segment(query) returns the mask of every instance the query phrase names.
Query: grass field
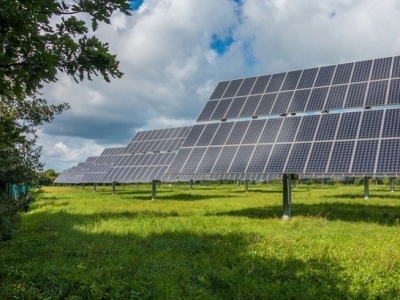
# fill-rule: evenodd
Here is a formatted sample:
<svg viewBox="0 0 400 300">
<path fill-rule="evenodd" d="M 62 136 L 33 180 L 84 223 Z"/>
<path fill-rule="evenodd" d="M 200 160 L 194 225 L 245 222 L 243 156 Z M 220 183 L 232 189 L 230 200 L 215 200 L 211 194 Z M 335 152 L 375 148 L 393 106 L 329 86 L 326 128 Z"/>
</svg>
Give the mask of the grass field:
<svg viewBox="0 0 400 300">
<path fill-rule="evenodd" d="M 18 235 L 15 239 L 0 244 L 0 299 L 400 299 L 400 192 L 391 193 L 387 185 L 370 185 L 370 200 L 363 200 L 363 186 L 297 186 L 292 193 L 292 219 L 286 222 L 282 222 L 282 187 L 278 185 L 259 185 L 250 185 L 249 193 L 244 193 L 244 185 L 195 185 L 192 191 L 185 185 L 159 186 L 157 201 L 150 201 L 151 185 L 117 187 L 117 194 L 111 194 L 111 187 L 98 187 L 95 193 L 92 188 L 46 187 L 35 193 L 36 200 L 31 204 L 31 210 L 23 215 Z"/>
</svg>

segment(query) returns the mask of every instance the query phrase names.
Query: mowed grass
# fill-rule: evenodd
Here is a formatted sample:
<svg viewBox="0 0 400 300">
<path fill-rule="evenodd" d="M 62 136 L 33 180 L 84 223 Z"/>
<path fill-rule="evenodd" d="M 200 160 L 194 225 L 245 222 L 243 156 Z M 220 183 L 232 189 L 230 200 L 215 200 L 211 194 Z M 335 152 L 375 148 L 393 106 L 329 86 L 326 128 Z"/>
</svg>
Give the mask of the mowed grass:
<svg viewBox="0 0 400 300">
<path fill-rule="evenodd" d="M 157 200 L 151 201 L 151 185 L 117 187 L 117 194 L 111 194 L 111 187 L 98 187 L 96 192 L 90 187 L 45 187 L 38 193 L 30 211 L 24 214 L 18 235 L 15 239 L 0 244 L 0 299 L 400 299 L 400 192 L 391 193 L 387 185 L 370 185 L 370 200 L 363 200 L 363 186 L 343 186 L 297 185 L 292 194 L 292 217 L 290 221 L 282 222 L 282 187 L 278 185 L 250 185 L 249 193 L 244 193 L 244 185 L 195 185 L 191 192 L 187 185 L 164 185 L 158 187 Z"/>
</svg>

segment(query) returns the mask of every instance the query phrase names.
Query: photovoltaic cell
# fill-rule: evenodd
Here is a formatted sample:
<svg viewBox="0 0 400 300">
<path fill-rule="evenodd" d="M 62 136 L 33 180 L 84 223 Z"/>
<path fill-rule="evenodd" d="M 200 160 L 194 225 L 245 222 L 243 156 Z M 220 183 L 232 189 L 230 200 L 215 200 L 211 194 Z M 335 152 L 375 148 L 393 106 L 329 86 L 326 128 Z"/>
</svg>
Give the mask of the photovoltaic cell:
<svg viewBox="0 0 400 300">
<path fill-rule="evenodd" d="M 351 107 L 360 107 L 364 105 L 364 101 L 366 93 L 367 85 L 367 83 L 360 83 L 356 84 L 351 84 L 349 88 L 348 95 L 347 95 L 344 107 L 346 108 Z"/>
<path fill-rule="evenodd" d="M 231 81 L 225 81 L 223 82 L 219 82 L 216 87 L 210 98 L 211 99 L 220 99 L 224 93 L 230 82 Z"/>
<path fill-rule="evenodd" d="M 375 110 L 371 111 L 364 111 L 363 114 L 360 130 L 358 138 L 360 139 L 367 138 L 379 138 L 381 129 L 381 125 L 383 116 L 383 110 Z"/>
<path fill-rule="evenodd" d="M 352 83 L 357 82 L 367 81 L 369 78 L 372 64 L 372 60 L 365 60 L 367 61 L 356 62 L 355 65 L 351 81 Z"/>
<path fill-rule="evenodd" d="M 331 83 L 334 71 L 335 71 L 335 66 L 328 66 L 324 67 L 321 67 L 318 74 L 315 84 L 315 87 L 327 86 Z"/>
<path fill-rule="evenodd" d="M 395 56 L 397 57 L 394 57 L 393 65 L 392 76 L 390 77 L 395 78 L 396 78 L 400 77 L 400 56 Z"/>
<path fill-rule="evenodd" d="M 242 96 L 249 95 L 252 88 L 257 78 L 258 77 L 252 77 L 248 78 L 245 78 L 239 90 L 236 95 L 237 96 Z"/>
<path fill-rule="evenodd" d="M 357 142 L 357 143 L 351 171 L 359 173 L 374 173 L 375 160 L 376 158 L 378 144 L 378 140 L 361 140 Z"/>
<path fill-rule="evenodd" d="M 294 92 L 292 91 L 288 91 L 290 92 L 285 92 L 279 93 L 277 97 L 274 105 L 271 111 L 271 114 L 279 114 L 287 112 L 291 100 Z"/>
<path fill-rule="evenodd" d="M 273 173 L 277 172 L 282 173 L 285 166 L 286 161 L 292 144 L 275 144 L 266 167 L 265 172 L 268 173 L 268 172 Z"/>
<path fill-rule="evenodd" d="M 254 95 L 248 97 L 240 113 L 239 117 L 251 117 L 255 115 L 255 112 L 257 108 L 261 98 L 261 95 Z"/>
<path fill-rule="evenodd" d="M 311 115 L 309 116 L 304 116 L 301 123 L 296 137 L 296 141 L 313 141 L 313 140 L 320 117 L 320 115 Z"/>
<path fill-rule="evenodd" d="M 338 141 L 334 143 L 334 144 L 328 170 L 329 173 L 349 173 L 349 167 L 351 162 L 355 141 Z"/>
<path fill-rule="evenodd" d="M 207 124 L 201 135 L 198 140 L 196 144 L 196 146 L 208 146 L 210 143 L 219 126 L 219 124 L 218 123 L 214 123 L 212 124 Z"/>
<path fill-rule="evenodd" d="M 304 90 L 299 90 L 295 91 L 292 101 L 288 110 L 288 112 L 300 112 L 304 111 L 308 101 L 309 96 L 311 92 L 311 90 L 310 89 L 306 89 Z"/>
<path fill-rule="evenodd" d="M 390 74 L 392 62 L 392 57 L 388 57 L 388 58 L 375 59 L 374 62 L 371 76 L 371 80 L 375 80 L 386 79 L 390 77 Z"/>
<path fill-rule="evenodd" d="M 384 105 L 386 102 L 386 96 L 388 88 L 388 80 L 383 80 L 381 81 L 375 81 L 370 83 L 367 94 L 365 106 L 367 106 Z"/>
<path fill-rule="evenodd" d="M 238 117 L 241 110 L 246 100 L 246 97 L 237 97 L 239 98 L 234 98 L 231 105 L 226 113 L 224 117 L 225 119 L 236 118 Z"/>
<path fill-rule="evenodd" d="M 244 79 L 235 79 L 237 80 L 232 80 L 229 85 L 224 94 L 223 97 L 224 98 L 234 97 L 236 94 L 243 80 Z"/>
<path fill-rule="evenodd" d="M 266 115 L 270 114 L 270 112 L 274 104 L 277 94 L 278 93 L 272 93 L 270 94 L 266 94 L 262 96 L 262 97 L 255 113 L 255 116 L 259 116 Z"/>
<path fill-rule="evenodd" d="M 205 127 L 204 123 L 200 125 L 194 125 L 191 130 L 182 146 L 184 147 L 188 147 L 193 146 L 195 145 L 201 133 Z"/>
<path fill-rule="evenodd" d="M 230 133 L 234 124 L 235 123 L 232 122 L 228 123 L 221 123 L 212 141 L 211 140 L 211 145 L 224 145 L 226 140 Z"/>
<path fill-rule="evenodd" d="M 275 92 L 279 91 L 284 79 L 286 75 L 286 73 L 276 73 L 278 74 L 273 74 L 271 80 L 270 80 L 266 90 L 266 93 Z"/>
<path fill-rule="evenodd" d="M 242 139 L 243 138 L 248 126 L 249 126 L 250 121 L 241 121 L 235 123 L 231 132 L 226 142 L 227 145 L 237 144 L 241 144 L 240 143 Z"/>
<path fill-rule="evenodd" d="M 389 93 L 388 97 L 387 104 L 396 104 L 400 103 L 400 79 L 394 79 L 390 81 L 390 86 Z"/>
<path fill-rule="evenodd" d="M 378 160 L 377 163 L 377 172 L 387 173 L 390 172 L 394 172 L 398 173 L 400 169 L 400 139 L 392 139 L 388 140 L 382 140 L 381 142 Z"/>
<path fill-rule="evenodd" d="M 308 101 L 305 111 L 311 111 L 322 110 L 324 106 L 325 101 L 328 91 L 329 87 L 325 87 L 321 88 L 317 88 L 312 90 L 310 98 Z"/>
<path fill-rule="evenodd" d="M 325 104 L 324 109 L 335 109 L 342 108 L 344 103 L 345 98 L 347 89 L 347 85 L 340 85 L 338 86 L 332 86 L 330 90 L 329 91 L 327 99 Z"/>
<path fill-rule="evenodd" d="M 247 172 L 252 173 L 263 172 L 263 171 L 265 167 L 270 153 L 272 148 L 271 144 L 267 145 L 257 145 L 253 154 L 250 160 L 247 168 Z"/>
<path fill-rule="evenodd" d="M 279 134 L 278 137 L 277 142 L 290 142 L 294 140 L 299 124 L 301 118 L 299 117 L 293 117 L 289 118 L 285 118 Z"/>
<path fill-rule="evenodd" d="M 311 69 L 307 69 L 303 71 L 302 75 L 297 88 L 300 89 L 305 88 L 309 88 L 313 86 L 315 78 L 317 74 L 318 70 L 318 68 L 313 68 Z"/>
<path fill-rule="evenodd" d="M 238 147 L 236 146 L 227 146 L 223 148 L 219 157 L 215 164 L 214 169 L 213 167 L 212 173 L 226 173 L 233 159 Z"/>
<path fill-rule="evenodd" d="M 339 118 L 340 114 L 325 114 L 323 115 L 322 115 L 320 123 L 318 129 L 317 134 L 315 139 L 318 140 L 333 140 L 335 137 L 336 130 L 338 123 Z"/>
<path fill-rule="evenodd" d="M 232 102 L 232 99 L 224 99 L 220 100 L 212 115 L 210 119 L 213 120 L 219 120 L 223 119 L 225 114 Z"/>
<path fill-rule="evenodd" d="M 299 80 L 300 76 L 302 72 L 303 71 L 299 70 L 297 71 L 292 71 L 288 73 L 282 86 L 281 90 L 284 91 L 292 90 L 296 89 L 297 84 Z"/>
<path fill-rule="evenodd" d="M 361 112 L 349 112 L 351 113 L 346 113 L 342 114 L 337 134 L 336 138 L 337 140 L 341 140 L 356 139 L 360 122 Z"/>
<path fill-rule="evenodd" d="M 332 80 L 332 84 L 336 85 L 339 84 L 347 84 L 350 80 L 354 63 L 347 63 L 345 64 L 341 64 L 337 66 L 333 81 Z"/>
<path fill-rule="evenodd" d="M 259 76 L 256 81 L 252 89 L 251 93 L 252 95 L 257 94 L 263 94 L 269 81 L 271 77 L 271 75 L 265 75 L 263 76 Z"/>
<path fill-rule="evenodd" d="M 218 157 L 222 149 L 222 147 L 209 147 L 204 155 L 202 160 L 198 167 L 197 172 L 198 173 L 210 173 L 214 164 Z"/>
<path fill-rule="evenodd" d="M 399 137 L 400 135 L 400 122 L 397 120 L 400 120 L 400 109 L 388 109 L 386 111 L 383 128 L 382 133 L 382 137 L 384 138 L 388 138 Z"/>
<path fill-rule="evenodd" d="M 212 114 L 213 114 L 215 109 L 217 106 L 219 101 L 215 100 L 213 101 L 208 101 L 201 112 L 199 117 L 197 118 L 197 122 L 206 121 L 210 119 Z"/>
<path fill-rule="evenodd" d="M 179 174 L 181 169 L 185 163 L 187 161 L 186 160 L 191 152 L 192 148 L 181 148 L 176 155 L 168 170 L 169 174 Z"/>
<path fill-rule="evenodd" d="M 266 122 L 266 120 L 255 120 L 251 122 L 247 131 L 247 132 L 242 141 L 242 144 L 256 144 L 258 140 Z"/>
<path fill-rule="evenodd" d="M 200 148 L 194 148 L 187 160 L 184 166 L 181 171 L 182 174 L 190 174 L 194 173 L 205 152 L 207 148 L 206 147 L 202 147 Z"/>
<path fill-rule="evenodd" d="M 296 143 L 298 144 L 294 144 L 287 163 L 285 170 L 285 172 L 290 173 L 296 173 L 303 172 L 305 165 L 307 161 L 308 155 L 309 152 L 311 147 L 311 143 Z"/>
<path fill-rule="evenodd" d="M 271 119 L 267 120 L 267 122 L 261 135 L 259 141 L 259 143 L 274 143 L 275 141 L 283 121 L 283 118 L 278 118 L 276 119 Z"/>
<path fill-rule="evenodd" d="M 229 172 L 237 173 L 241 173 L 245 172 L 247 164 L 250 158 L 255 147 L 254 145 L 249 146 L 249 145 L 245 146 L 240 146 L 233 161 L 229 170 Z"/>
<path fill-rule="evenodd" d="M 307 164 L 306 173 L 325 173 L 330 155 L 331 150 L 332 148 L 333 142 L 317 142 L 319 143 L 314 143 L 311 151 L 309 159 Z"/>
</svg>

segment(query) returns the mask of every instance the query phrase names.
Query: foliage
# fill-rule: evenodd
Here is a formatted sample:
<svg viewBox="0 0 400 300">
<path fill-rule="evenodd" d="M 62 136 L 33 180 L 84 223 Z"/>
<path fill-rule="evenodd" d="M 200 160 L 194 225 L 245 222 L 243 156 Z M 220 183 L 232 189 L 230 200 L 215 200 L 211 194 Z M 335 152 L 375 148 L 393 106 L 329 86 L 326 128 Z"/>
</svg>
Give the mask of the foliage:
<svg viewBox="0 0 400 300">
<path fill-rule="evenodd" d="M 191 192 L 188 185 L 161 185 L 158 190 L 158 200 L 150 202 L 151 186 L 145 184 L 132 186 L 119 186 L 113 196 L 111 186 L 98 186 L 95 193 L 92 188 L 44 187 L 32 205 L 32 209 L 23 215 L 19 237 L 0 245 L 0 298 L 9 299 L 272 299 L 400 299 L 400 256 L 399 195 L 382 185 L 371 185 L 370 201 L 363 200 L 363 186 L 345 186 L 297 185 L 293 192 L 293 218 L 287 222 L 282 222 L 282 186 L 260 184 L 250 185 L 249 193 L 244 193 L 244 185 L 194 185 Z"/>
<path fill-rule="evenodd" d="M 51 185 L 57 177 L 59 174 L 60 173 L 56 173 L 53 169 L 49 169 L 45 171 L 41 174 L 40 184 L 43 185 Z"/>
</svg>

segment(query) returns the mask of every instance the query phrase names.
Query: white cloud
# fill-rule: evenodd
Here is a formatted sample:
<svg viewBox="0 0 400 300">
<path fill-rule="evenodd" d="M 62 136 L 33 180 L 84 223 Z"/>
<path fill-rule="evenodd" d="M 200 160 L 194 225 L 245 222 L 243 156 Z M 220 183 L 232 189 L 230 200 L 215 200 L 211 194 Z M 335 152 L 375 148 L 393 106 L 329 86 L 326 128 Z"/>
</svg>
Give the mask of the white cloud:
<svg viewBox="0 0 400 300">
<path fill-rule="evenodd" d="M 243 0 L 239 10 L 237 2 L 230 0 L 203 1 L 197 0 L 145 0 L 139 9 L 130 18 L 118 13 L 112 19 L 112 26 L 101 25 L 97 35 L 103 40 L 109 42 L 111 52 L 117 54 L 121 69 L 125 74 L 122 79 L 106 83 L 100 78 L 76 84 L 72 79 L 60 75 L 59 81 L 46 87 L 45 96 L 52 102 L 69 102 L 73 108 L 43 128 L 40 141 L 44 146 L 43 161 L 47 163 L 46 167 L 61 170 L 74 165 L 104 148 L 127 144 L 137 130 L 187 125 L 194 121 L 218 81 L 249 76 L 365 59 L 396 55 L 400 55 L 400 31 L 397 23 L 400 18 L 400 3 L 396 0 L 377 1 L 373 0 L 329 0 L 325 1 L 303 0 L 290 1 L 284 0 Z M 226 53 L 218 55 L 209 47 L 214 34 L 223 39 L 231 34 L 234 41 Z"/>
</svg>

